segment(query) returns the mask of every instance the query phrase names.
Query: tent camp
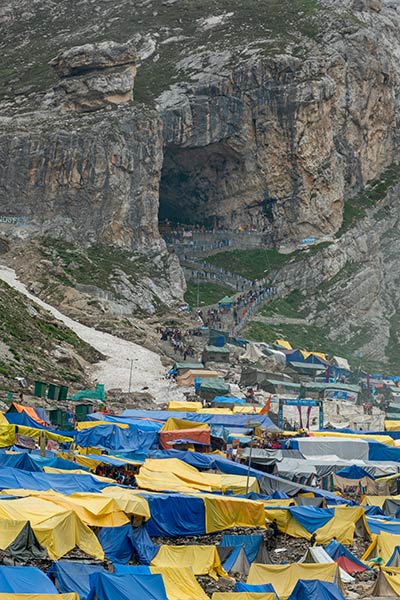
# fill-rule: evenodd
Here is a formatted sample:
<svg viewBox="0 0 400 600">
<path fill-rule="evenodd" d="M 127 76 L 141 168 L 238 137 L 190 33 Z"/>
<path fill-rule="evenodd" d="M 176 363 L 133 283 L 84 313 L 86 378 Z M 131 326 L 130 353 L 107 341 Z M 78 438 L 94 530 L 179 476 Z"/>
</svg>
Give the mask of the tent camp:
<svg viewBox="0 0 400 600">
<path fill-rule="evenodd" d="M 254 562 L 262 564 L 271 563 L 271 560 L 266 549 L 262 534 L 250 535 L 238 535 L 224 534 L 220 543 L 220 547 L 226 547 L 243 546 L 249 563 L 253 563 Z"/>
<path fill-rule="evenodd" d="M 303 562 L 309 564 L 324 564 L 336 562 L 329 555 L 322 546 L 311 546 L 307 551 L 304 557 L 298 562 Z M 339 566 L 341 580 L 345 583 L 351 583 L 355 580 L 348 572 L 344 570 Z"/>
<path fill-rule="evenodd" d="M 225 346 L 220 347 L 216 346 L 208 345 L 203 349 L 202 356 L 202 360 L 204 363 L 209 362 L 223 362 L 221 363 L 229 362 L 230 354 L 229 349 Z"/>
<path fill-rule="evenodd" d="M 242 576 L 247 576 L 250 568 L 250 564 L 243 545 L 238 545 L 236 546 L 217 546 L 217 550 L 224 570 L 228 573 L 240 574 Z"/>
<path fill-rule="evenodd" d="M 317 580 L 334 583 L 341 585 L 339 569 L 336 563 L 322 564 L 312 564 L 296 563 L 280 565 L 261 565 L 253 563 L 250 568 L 247 584 L 258 584 L 271 583 L 280 599 L 285 600 L 290 596 L 299 580 Z"/>
<path fill-rule="evenodd" d="M 187 386 L 185 387 L 193 386 L 195 382 L 195 379 L 199 378 L 203 379 L 210 378 L 218 378 L 221 374 L 217 371 L 202 369 L 201 370 L 195 369 L 190 369 L 185 371 L 182 375 L 178 376 L 176 380 L 179 386 Z"/>
<path fill-rule="evenodd" d="M 360 560 L 347 548 L 342 544 L 336 541 L 337 540 L 332 540 L 325 548 L 326 553 L 345 571 L 350 574 L 359 572 L 363 572 L 369 568 L 369 567 Z"/>
<path fill-rule="evenodd" d="M 317 580 L 299 580 L 288 600 L 345 600 L 343 595 L 337 585 L 333 583 Z"/>
</svg>

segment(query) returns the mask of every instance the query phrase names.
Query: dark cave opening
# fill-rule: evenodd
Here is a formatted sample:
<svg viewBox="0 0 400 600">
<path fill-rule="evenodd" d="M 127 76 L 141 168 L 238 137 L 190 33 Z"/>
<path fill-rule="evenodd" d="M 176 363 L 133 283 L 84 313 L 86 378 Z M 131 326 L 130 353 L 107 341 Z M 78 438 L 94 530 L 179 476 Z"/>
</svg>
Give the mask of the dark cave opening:
<svg viewBox="0 0 400 600">
<path fill-rule="evenodd" d="M 217 227 L 229 224 L 234 216 L 234 205 L 231 212 L 226 210 L 226 204 L 237 192 L 238 180 L 243 170 L 243 162 L 241 157 L 229 147 L 223 144 L 211 144 L 200 148 L 185 148 L 174 146 L 165 147 L 164 162 L 161 175 L 159 201 L 159 222 L 163 224 L 167 221 L 173 225 L 178 224 L 196 226 Z"/>
</svg>

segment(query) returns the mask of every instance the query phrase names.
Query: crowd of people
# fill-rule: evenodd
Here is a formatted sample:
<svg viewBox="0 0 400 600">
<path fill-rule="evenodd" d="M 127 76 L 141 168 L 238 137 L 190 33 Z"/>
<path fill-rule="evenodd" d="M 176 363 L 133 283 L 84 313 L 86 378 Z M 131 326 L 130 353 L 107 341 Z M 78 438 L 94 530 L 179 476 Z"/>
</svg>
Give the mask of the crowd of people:
<svg viewBox="0 0 400 600">
<path fill-rule="evenodd" d="M 192 330 L 188 330 L 184 331 L 176 328 L 160 328 L 157 329 L 162 341 L 168 341 L 173 348 L 175 355 L 180 354 L 185 362 L 188 357 L 193 358 L 195 355 L 195 351 L 193 347 L 190 343 L 190 335 L 201 335 L 200 329 Z"/>
</svg>

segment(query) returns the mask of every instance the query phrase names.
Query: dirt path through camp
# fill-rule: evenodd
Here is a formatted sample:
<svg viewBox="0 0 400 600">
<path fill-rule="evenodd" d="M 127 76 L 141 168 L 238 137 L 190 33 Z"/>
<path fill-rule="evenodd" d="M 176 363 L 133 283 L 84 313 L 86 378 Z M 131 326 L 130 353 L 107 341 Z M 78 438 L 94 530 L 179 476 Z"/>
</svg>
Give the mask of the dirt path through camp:
<svg viewBox="0 0 400 600">
<path fill-rule="evenodd" d="M 162 365 L 158 355 L 136 344 L 86 326 L 64 315 L 60 311 L 31 294 L 27 289 L 24 284 L 19 281 L 14 270 L 0 265 L 0 279 L 27 297 L 33 302 L 49 312 L 73 331 L 83 340 L 109 358 L 94 365 L 91 376 L 94 381 L 105 384 L 106 389 L 121 388 L 123 392 L 128 390 L 131 366 L 131 360 L 133 361 L 131 391 L 139 391 L 146 387 L 159 403 L 173 399 L 177 399 L 182 395 L 175 385 L 164 379 L 165 369 Z"/>
</svg>

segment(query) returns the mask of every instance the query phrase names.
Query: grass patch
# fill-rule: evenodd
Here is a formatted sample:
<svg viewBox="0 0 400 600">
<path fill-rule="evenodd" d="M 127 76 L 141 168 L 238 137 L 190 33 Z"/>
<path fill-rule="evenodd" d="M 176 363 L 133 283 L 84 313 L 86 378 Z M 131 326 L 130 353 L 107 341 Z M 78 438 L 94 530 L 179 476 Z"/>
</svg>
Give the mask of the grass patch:
<svg viewBox="0 0 400 600">
<path fill-rule="evenodd" d="M 223 252 L 207 257 L 207 262 L 231 272 L 236 273 L 253 281 L 267 277 L 274 270 L 282 267 L 291 262 L 301 261 L 314 255 L 330 245 L 330 242 L 324 242 L 307 248 L 297 250 L 289 254 L 283 254 L 274 249 L 267 249 L 263 248 L 251 250 L 235 250 Z"/>
<path fill-rule="evenodd" d="M 199 306 L 205 305 L 206 306 L 216 304 L 219 300 L 225 296 L 230 296 L 235 293 L 233 289 L 228 287 L 213 283 L 200 283 L 198 287 L 196 283 L 189 281 L 187 284 L 187 289 L 184 298 L 189 305 L 197 307 L 197 291 L 199 288 Z"/>
<path fill-rule="evenodd" d="M 207 262 L 215 266 L 217 266 L 252 280 L 261 279 L 267 276 L 272 270 L 283 266 L 293 259 L 293 254 L 280 254 L 277 250 L 271 249 L 256 249 L 254 250 L 236 250 L 223 252 L 207 257 Z"/>
<path fill-rule="evenodd" d="M 369 181 L 359 194 L 345 202 L 343 214 L 343 222 L 335 237 L 339 237 L 347 231 L 359 220 L 364 216 L 367 209 L 373 207 L 381 200 L 383 200 L 390 188 L 399 183 L 400 183 L 400 163 L 393 163 L 377 178 Z"/>
<path fill-rule="evenodd" d="M 340 271 L 330 279 L 322 283 L 318 288 L 319 291 L 325 291 L 329 289 L 337 284 L 341 282 L 345 282 L 350 279 L 356 273 L 362 268 L 362 264 L 354 261 L 348 261 Z"/>
<path fill-rule="evenodd" d="M 293 290 L 289 295 L 284 298 L 277 299 L 269 301 L 262 309 L 260 312 L 264 317 L 283 316 L 293 318 L 304 318 L 308 312 L 305 309 L 301 310 L 300 307 L 305 298 L 299 290 Z"/>
</svg>

